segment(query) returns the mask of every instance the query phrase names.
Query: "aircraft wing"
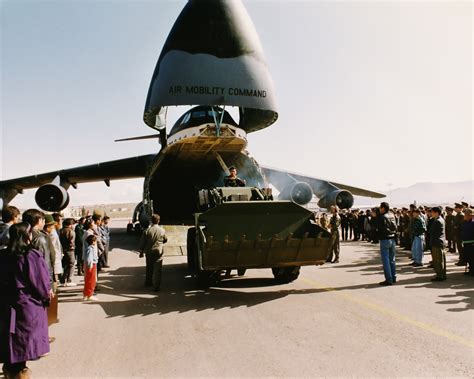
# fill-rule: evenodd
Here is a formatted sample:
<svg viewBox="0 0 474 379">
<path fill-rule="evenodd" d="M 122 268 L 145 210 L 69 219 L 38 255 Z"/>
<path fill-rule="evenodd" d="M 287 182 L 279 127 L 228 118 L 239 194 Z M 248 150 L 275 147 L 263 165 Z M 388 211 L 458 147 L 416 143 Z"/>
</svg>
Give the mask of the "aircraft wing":
<svg viewBox="0 0 474 379">
<path fill-rule="evenodd" d="M 0 199 L 6 204 L 17 194 L 22 192 L 25 189 L 35 188 L 52 182 L 56 180 L 55 184 L 60 185 L 66 189 L 70 186 L 76 187 L 78 183 L 82 183 L 104 181 L 108 186 L 110 180 L 138 178 L 145 177 L 148 168 L 156 155 L 151 154 L 141 156 L 105 162 L 74 168 L 54 171 L 37 175 L 28 176 L 0 181 Z"/>
<path fill-rule="evenodd" d="M 345 205 L 344 208 L 350 208 L 353 203 L 353 195 L 377 198 L 382 198 L 386 196 L 384 194 L 343 184 L 307 176 L 278 169 L 262 166 L 260 166 L 269 183 L 275 186 L 280 192 L 293 183 L 298 182 L 305 182 L 310 186 L 314 193 L 320 200 L 319 205 L 326 208 L 329 205 Z M 340 197 L 344 197 L 346 201 L 341 202 L 342 198 Z M 335 199 L 328 200 L 333 197 Z"/>
</svg>

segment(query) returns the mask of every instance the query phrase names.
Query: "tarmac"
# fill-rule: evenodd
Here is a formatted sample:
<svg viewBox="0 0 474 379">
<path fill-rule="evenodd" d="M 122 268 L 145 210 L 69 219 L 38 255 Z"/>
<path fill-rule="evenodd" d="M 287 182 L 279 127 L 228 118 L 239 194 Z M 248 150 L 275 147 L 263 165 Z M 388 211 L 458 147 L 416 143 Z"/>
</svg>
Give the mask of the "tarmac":
<svg viewBox="0 0 474 379">
<path fill-rule="evenodd" d="M 448 254 L 448 281 L 432 283 L 433 270 L 427 267 L 415 268 L 409 265 L 409 252 L 399 249 L 397 256 L 398 283 L 390 287 L 378 286 L 383 277 L 377 246 L 366 242 L 342 242 L 340 263 L 302 268 L 300 278 L 291 284 L 276 284 L 269 269 L 249 270 L 243 278 L 234 276 L 207 290 L 198 289 L 194 279 L 187 271 L 186 258 L 178 248 L 164 260 L 162 291 L 157 293 L 144 288 L 144 261 L 136 253 L 137 238 L 126 234 L 122 228 L 113 228 L 109 269 L 99 276 L 99 301 L 86 303 L 82 301 L 82 277 L 74 278 L 81 286 L 61 288 L 59 296 L 59 323 L 50 326 L 50 335 L 56 338 L 49 355 L 37 361 L 28 363 L 35 378 L 232 377 L 474 377 L 474 278 L 463 274 L 465 268 L 455 266 L 456 255 Z"/>
</svg>

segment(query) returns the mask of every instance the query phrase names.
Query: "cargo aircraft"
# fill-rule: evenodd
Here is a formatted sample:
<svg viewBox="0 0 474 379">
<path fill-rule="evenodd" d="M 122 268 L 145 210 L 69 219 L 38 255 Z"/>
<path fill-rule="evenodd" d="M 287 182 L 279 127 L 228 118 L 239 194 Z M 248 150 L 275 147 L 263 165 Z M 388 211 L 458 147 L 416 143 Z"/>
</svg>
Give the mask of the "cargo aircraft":
<svg viewBox="0 0 474 379">
<path fill-rule="evenodd" d="M 144 177 L 143 199 L 135 211 L 142 222 L 146 223 L 152 213 L 160 213 L 163 223 L 190 223 L 197 208 L 196 194 L 199 189 L 221 186 L 230 165 L 235 166 L 249 186 L 268 187 L 271 183 L 279 192 L 279 198 L 290 200 L 302 205 L 306 204 L 315 196 L 320 199 L 318 203 L 323 209 L 335 204 L 342 208 L 350 208 L 353 204 L 353 195 L 381 198 L 383 194 L 355 187 L 259 165 L 246 149 L 248 134 L 271 126 L 278 118 L 273 84 L 254 25 L 240 0 L 189 0 L 176 20 L 159 57 L 150 85 L 143 117 L 145 124 L 157 132 L 153 135 L 123 139 L 128 140 L 156 138 L 162 147 L 157 153 L 24 177 L 0 181 L 0 206 L 7 204 L 25 189 L 36 188 L 35 200 L 40 208 L 46 211 L 60 211 L 69 205 L 69 187 L 77 188 L 78 183 L 102 181 L 109 187 L 111 180 Z M 195 106 L 183 114 L 167 133 L 166 116 L 168 106 Z M 238 110 L 238 120 L 234 120 L 228 110 L 230 106 Z"/>
</svg>

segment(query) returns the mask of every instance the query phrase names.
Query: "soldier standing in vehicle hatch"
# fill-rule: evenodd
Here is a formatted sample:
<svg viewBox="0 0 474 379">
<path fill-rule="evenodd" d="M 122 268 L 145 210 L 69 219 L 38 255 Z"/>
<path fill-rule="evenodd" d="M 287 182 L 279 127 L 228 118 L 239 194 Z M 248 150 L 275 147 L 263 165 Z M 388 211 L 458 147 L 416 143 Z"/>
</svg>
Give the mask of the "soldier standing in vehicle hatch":
<svg viewBox="0 0 474 379">
<path fill-rule="evenodd" d="M 224 186 L 227 187 L 244 187 L 246 184 L 245 180 L 241 179 L 237 177 L 237 171 L 235 167 L 231 166 L 229 169 L 230 175 L 226 176 L 224 179 Z"/>
<path fill-rule="evenodd" d="M 338 206 L 331 206 L 330 211 L 332 215 L 329 223 L 331 234 L 329 246 L 328 256 L 326 262 L 335 263 L 339 263 L 340 243 L 340 237 L 339 228 L 341 224 L 341 219 L 338 214 Z M 334 254 L 334 260 L 332 259 Z"/>
</svg>

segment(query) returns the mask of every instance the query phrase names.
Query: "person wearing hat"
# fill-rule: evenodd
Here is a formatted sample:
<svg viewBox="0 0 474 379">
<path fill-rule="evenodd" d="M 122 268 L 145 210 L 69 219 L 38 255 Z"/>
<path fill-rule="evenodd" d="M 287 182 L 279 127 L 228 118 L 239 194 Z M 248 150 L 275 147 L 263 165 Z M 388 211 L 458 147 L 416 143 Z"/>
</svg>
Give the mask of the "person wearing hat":
<svg viewBox="0 0 474 379">
<path fill-rule="evenodd" d="M 461 202 L 461 204 L 463 208 L 464 209 L 465 209 L 469 208 L 469 204 L 466 202 Z"/>
<path fill-rule="evenodd" d="M 224 178 L 224 186 L 227 187 L 244 187 L 246 184 L 245 180 L 243 180 L 237 177 L 237 172 L 236 167 L 232 166 L 230 167 L 229 168 L 229 175 Z"/>
<path fill-rule="evenodd" d="M 462 228 L 463 251 L 465 259 L 469 266 L 468 274 L 474 277 L 474 210 L 470 208 L 466 208 L 464 211 L 464 220 Z"/>
<path fill-rule="evenodd" d="M 464 221 L 464 217 L 463 208 L 462 204 L 458 203 L 455 203 L 455 209 L 456 213 L 454 223 L 454 236 L 456 244 L 456 248 L 459 254 L 459 261 L 455 264 L 458 266 L 464 266 L 466 263 L 464 259 L 463 253 L 462 236 L 462 225 Z"/>
<path fill-rule="evenodd" d="M 431 281 L 442 281 L 446 280 L 446 258 L 444 249 L 445 245 L 445 224 L 443 219 L 441 216 L 441 208 L 437 206 L 432 208 L 431 207 L 431 211 L 433 220 L 430 230 L 430 243 L 432 255 L 433 265 L 436 275 Z"/>
<path fill-rule="evenodd" d="M 66 286 L 75 286 L 76 284 L 72 281 L 75 261 L 75 239 L 74 224 L 71 218 L 66 218 L 63 222 L 63 226 L 59 233 L 60 241 L 64 255 L 62 261 L 63 259 L 63 267 L 64 273 L 61 281 L 61 285 Z"/>
<path fill-rule="evenodd" d="M 446 206 L 445 209 L 447 213 L 446 218 L 445 216 L 446 238 L 448 247 L 448 251 L 451 253 L 455 253 L 456 251 L 455 237 L 454 230 L 455 217 L 453 212 L 455 212 L 453 208 L 449 206 Z"/>
<path fill-rule="evenodd" d="M 56 289 L 59 284 L 60 277 L 63 273 L 62 260 L 62 254 L 63 256 L 62 248 L 56 228 L 57 221 L 54 219 L 53 215 L 45 214 L 45 221 L 44 230 L 50 237 L 55 257 L 53 268 L 55 285 L 54 288 Z"/>
<path fill-rule="evenodd" d="M 56 222 L 53 218 L 52 215 L 48 214 L 45 214 L 45 218 L 44 216 L 45 222 L 44 227 L 56 226 Z"/>
<path fill-rule="evenodd" d="M 415 267 L 423 267 L 423 257 L 425 238 L 426 226 L 424 218 L 420 215 L 420 209 L 416 208 L 413 211 L 413 215 L 414 219 L 412 228 L 413 241 L 411 251 L 412 249 L 412 256 L 413 262 L 410 264 Z"/>
</svg>

